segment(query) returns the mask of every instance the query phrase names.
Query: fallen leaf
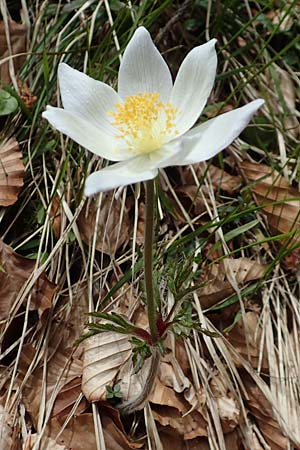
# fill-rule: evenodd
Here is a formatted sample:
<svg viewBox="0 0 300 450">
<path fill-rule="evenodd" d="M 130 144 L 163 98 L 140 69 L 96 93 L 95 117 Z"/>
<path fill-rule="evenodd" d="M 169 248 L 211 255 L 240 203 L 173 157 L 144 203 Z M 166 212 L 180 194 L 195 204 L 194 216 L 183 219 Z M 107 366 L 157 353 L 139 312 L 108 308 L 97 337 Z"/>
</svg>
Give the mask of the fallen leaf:
<svg viewBox="0 0 300 450">
<path fill-rule="evenodd" d="M 0 144 L 0 206 L 8 206 L 14 204 L 24 183 L 24 166 L 22 160 L 22 155 L 19 149 L 19 145 L 15 138 L 12 138 L 7 141 Z"/>
<path fill-rule="evenodd" d="M 227 335 L 227 339 L 234 347 L 237 352 L 244 358 L 250 361 L 253 368 L 257 368 L 259 364 L 264 369 L 268 369 L 268 359 L 265 344 L 262 345 L 261 340 L 263 331 L 260 322 L 260 316 L 257 312 L 247 311 L 244 316 L 244 318 L 238 321 Z M 241 367 L 243 366 L 237 357 L 235 361 L 236 366 Z M 247 333 L 247 342 L 246 339 L 245 333 Z"/>
<path fill-rule="evenodd" d="M 61 201 L 58 195 L 54 195 L 54 196 L 51 203 L 50 213 L 49 214 L 51 219 L 51 223 L 54 235 L 57 240 L 60 236 L 61 232 L 61 224 L 62 214 Z"/>
<path fill-rule="evenodd" d="M 183 398 L 188 404 L 188 408 L 183 412 L 185 412 L 192 407 L 193 409 L 202 404 L 204 399 L 200 400 L 200 396 L 198 393 L 196 394 L 195 390 L 188 377 L 186 377 L 182 370 L 182 369 L 177 360 L 171 353 L 168 354 L 166 354 L 161 362 L 159 372 L 159 378 L 161 382 L 164 386 L 172 388 L 177 394 L 183 394 Z M 177 406 L 167 403 L 165 405 L 177 407 Z M 201 407 L 199 412 L 202 412 Z M 182 412 L 184 411 L 179 408 Z"/>
<path fill-rule="evenodd" d="M 54 439 L 47 437 L 43 436 L 40 442 L 39 446 L 39 450 L 69 450 L 63 445 L 57 444 Z M 38 440 L 38 434 L 30 434 L 25 442 L 25 449 L 23 450 L 31 450 L 34 446 Z"/>
<path fill-rule="evenodd" d="M 106 399 L 106 386 L 113 385 L 117 375 L 122 365 L 130 358 L 131 352 L 131 346 L 128 337 L 115 332 L 104 332 L 83 340 L 82 345 L 84 350 L 83 363 L 82 390 L 87 399 L 92 402 Z"/>
<path fill-rule="evenodd" d="M 38 419 L 41 402 L 45 395 L 46 410 L 48 414 L 51 407 L 51 418 L 53 414 L 57 417 L 65 416 L 77 400 L 78 396 L 81 392 L 78 388 L 82 371 L 82 362 L 72 355 L 72 349 L 63 350 L 60 348 L 53 349 L 49 348 L 48 352 L 50 356 L 47 362 L 47 369 L 45 373 L 45 361 L 43 359 L 36 369 L 30 374 L 22 393 L 22 397 L 27 410 L 35 426 Z M 25 376 L 29 367 L 35 356 L 35 350 L 31 344 L 26 344 L 22 350 L 19 368 L 21 377 Z M 79 412 L 83 410 L 86 404 L 82 403 L 78 408 Z"/>
<path fill-rule="evenodd" d="M 0 239 L 0 264 L 1 268 L 0 273 L 0 320 L 6 319 L 10 316 L 13 306 L 21 289 L 28 279 L 35 267 L 35 262 L 15 253 L 11 247 L 7 245 Z M 56 287 L 53 283 L 49 281 L 45 274 L 42 274 L 35 284 L 31 292 L 30 307 L 31 310 L 37 310 L 40 317 L 47 310 L 52 307 L 52 301 L 56 288 Z"/>
<path fill-rule="evenodd" d="M 241 410 L 237 401 L 233 396 L 227 389 L 222 381 L 222 378 L 219 374 L 212 379 L 210 383 L 210 387 L 214 398 L 216 402 L 220 419 L 224 433 L 233 432 L 237 427 L 242 420 Z"/>
<path fill-rule="evenodd" d="M 257 205 L 262 206 L 262 212 L 266 215 L 268 223 L 271 229 L 278 233 L 288 233 L 292 231 L 297 232 L 292 240 L 299 241 L 300 219 L 300 193 L 297 189 L 290 186 L 287 180 L 276 171 L 265 165 L 256 163 L 244 162 L 239 165 L 247 181 L 251 183 L 250 188 L 255 197 Z M 279 204 L 271 204 L 276 201 Z"/>
<path fill-rule="evenodd" d="M 194 185 L 185 185 L 177 188 L 176 191 L 183 205 L 188 212 L 193 211 L 193 215 L 196 216 L 206 212 L 206 204 L 203 198 L 203 191 L 201 194 L 199 186 Z M 177 214 L 181 217 L 182 213 L 178 208 Z M 182 221 L 184 222 L 187 220 L 182 216 Z M 211 203 L 207 197 L 206 202 Z"/>
<path fill-rule="evenodd" d="M 209 308 L 230 295 L 235 291 L 228 280 L 226 274 L 234 275 L 237 285 L 242 286 L 251 281 L 261 278 L 266 268 L 265 266 L 257 262 L 257 261 L 242 257 L 243 258 L 231 259 L 223 259 L 220 263 L 211 265 L 211 266 L 204 274 L 201 281 L 206 283 L 204 287 L 198 290 L 199 299 L 203 308 Z"/>
<path fill-rule="evenodd" d="M 26 45 L 27 27 L 23 24 L 19 24 L 12 20 L 10 20 L 8 25 L 9 29 L 9 35 L 11 51 L 11 54 L 10 54 L 7 42 L 5 26 L 3 21 L 0 21 L 0 59 L 26 52 Z M 11 79 L 9 69 L 9 62 L 7 61 L 0 66 L 0 77 L 1 83 L 6 84 L 11 84 Z M 23 64 L 26 59 L 26 55 L 20 55 L 10 59 L 12 60 L 14 68 L 15 75 Z"/>
<path fill-rule="evenodd" d="M 31 109 L 35 102 L 36 102 L 37 98 L 31 91 L 26 82 L 19 80 L 18 79 L 18 83 L 20 91 L 20 96 L 23 102 L 28 109 Z"/>
<path fill-rule="evenodd" d="M 93 416 L 91 413 L 85 413 L 71 418 L 67 425 L 61 433 L 61 431 L 64 422 L 55 418 L 51 420 L 47 427 L 48 435 L 58 443 L 56 444 L 65 445 L 67 449 L 78 450 L 93 450 L 97 449 Z M 144 444 L 134 442 L 127 437 L 123 431 L 118 428 L 110 417 L 102 415 L 101 420 L 106 448 L 106 450 L 129 450 L 141 448 Z M 59 434 L 58 438 L 55 437 Z"/>
<path fill-rule="evenodd" d="M 203 436 L 207 436 L 207 423 L 204 419 L 202 415 L 197 411 L 193 411 L 189 413 L 184 416 L 180 413 L 178 409 L 166 406 L 161 406 L 157 407 L 153 407 L 153 417 L 163 426 L 169 426 L 175 430 L 180 435 L 186 440 L 194 439 L 196 437 Z"/>
<path fill-rule="evenodd" d="M 93 416 L 91 413 L 85 413 L 71 418 L 66 427 L 63 429 L 64 420 L 59 418 L 54 418 L 49 421 L 46 432 L 49 437 L 54 440 L 56 444 L 65 446 L 67 449 L 78 450 L 94 450 L 97 448 L 94 425 Z"/>
<path fill-rule="evenodd" d="M 217 167 L 211 164 L 207 164 L 206 162 L 201 162 L 193 165 L 193 170 L 200 181 L 205 175 L 211 183 L 214 190 L 222 190 L 229 193 L 229 194 L 233 194 L 239 190 L 242 180 L 240 176 L 232 175 L 224 170 Z M 183 178 L 184 182 L 188 185 L 195 185 L 195 180 L 192 172 L 190 167 L 186 166 L 183 170 Z"/>
<path fill-rule="evenodd" d="M 97 210 L 97 200 L 92 198 L 87 201 L 78 218 L 78 227 L 83 240 L 87 244 L 92 244 L 94 233 L 96 233 L 96 249 L 108 255 L 113 256 L 118 249 L 129 239 L 130 229 L 130 224 L 128 212 L 126 207 L 123 208 L 121 199 L 117 199 L 113 197 L 113 193 L 110 192 L 102 194 L 102 200 L 100 205 L 99 222 L 96 230 Z"/>
<path fill-rule="evenodd" d="M 10 450 L 13 443 L 12 438 L 12 426 L 11 419 L 9 415 L 5 410 L 1 404 L 0 405 L 0 450 Z"/>
<path fill-rule="evenodd" d="M 271 405 L 256 384 L 250 380 L 246 380 L 244 384 L 245 386 L 248 398 L 247 401 L 249 410 L 255 419 L 259 427 L 260 431 L 272 450 L 286 450 L 289 446 L 289 441 L 282 433 L 279 425 L 273 414 Z"/>
</svg>

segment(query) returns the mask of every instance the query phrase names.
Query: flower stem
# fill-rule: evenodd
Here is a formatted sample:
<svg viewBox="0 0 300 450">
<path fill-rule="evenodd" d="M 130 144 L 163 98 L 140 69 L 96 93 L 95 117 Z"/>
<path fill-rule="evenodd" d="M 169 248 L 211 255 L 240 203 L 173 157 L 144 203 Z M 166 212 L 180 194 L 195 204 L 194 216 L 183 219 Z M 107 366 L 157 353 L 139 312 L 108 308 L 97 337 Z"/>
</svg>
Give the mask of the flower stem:
<svg viewBox="0 0 300 450">
<path fill-rule="evenodd" d="M 148 315 L 148 320 L 153 343 L 156 343 L 158 339 L 157 320 L 157 315 L 156 304 L 154 296 L 153 281 L 153 245 L 154 227 L 155 205 L 154 180 L 150 180 L 146 182 L 146 213 L 145 226 L 144 249 L 144 271 L 146 295 Z"/>
</svg>

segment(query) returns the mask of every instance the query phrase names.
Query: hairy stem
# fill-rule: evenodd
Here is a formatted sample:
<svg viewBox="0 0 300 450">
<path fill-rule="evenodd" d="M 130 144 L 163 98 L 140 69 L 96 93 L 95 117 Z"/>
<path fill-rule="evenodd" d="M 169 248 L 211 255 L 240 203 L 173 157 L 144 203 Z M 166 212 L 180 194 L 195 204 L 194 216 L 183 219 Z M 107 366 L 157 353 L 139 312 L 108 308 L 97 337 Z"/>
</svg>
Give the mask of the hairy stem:
<svg viewBox="0 0 300 450">
<path fill-rule="evenodd" d="M 154 227 L 155 205 L 154 180 L 150 180 L 146 182 L 146 212 L 145 227 L 144 250 L 144 271 L 146 295 L 149 326 L 153 343 L 156 343 L 158 339 L 157 320 L 157 313 L 153 285 L 153 245 Z"/>
</svg>

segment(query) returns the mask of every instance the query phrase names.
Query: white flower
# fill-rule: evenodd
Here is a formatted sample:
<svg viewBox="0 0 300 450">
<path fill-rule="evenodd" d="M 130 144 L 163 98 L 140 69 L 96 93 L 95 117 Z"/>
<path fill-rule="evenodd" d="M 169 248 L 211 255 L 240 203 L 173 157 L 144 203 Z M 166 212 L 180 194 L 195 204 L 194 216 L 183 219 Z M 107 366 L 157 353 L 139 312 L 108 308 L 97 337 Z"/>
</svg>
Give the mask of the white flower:
<svg viewBox="0 0 300 450">
<path fill-rule="evenodd" d="M 86 179 L 85 194 L 89 195 L 137 182 L 155 178 L 159 168 L 174 165 L 186 165 L 208 160 L 230 144 L 247 125 L 253 115 L 264 102 L 260 98 L 240 108 L 223 114 L 191 129 L 197 120 L 205 105 L 212 89 L 216 73 L 217 59 L 215 48 L 215 39 L 191 50 L 181 65 L 174 84 L 168 66 L 153 43 L 149 33 L 143 26 L 136 30 L 125 51 L 119 71 L 118 92 L 105 83 L 95 80 L 63 63 L 59 67 L 58 73 L 63 109 L 49 106 L 43 115 L 51 125 L 93 153 L 116 163 L 92 174 Z"/>
</svg>

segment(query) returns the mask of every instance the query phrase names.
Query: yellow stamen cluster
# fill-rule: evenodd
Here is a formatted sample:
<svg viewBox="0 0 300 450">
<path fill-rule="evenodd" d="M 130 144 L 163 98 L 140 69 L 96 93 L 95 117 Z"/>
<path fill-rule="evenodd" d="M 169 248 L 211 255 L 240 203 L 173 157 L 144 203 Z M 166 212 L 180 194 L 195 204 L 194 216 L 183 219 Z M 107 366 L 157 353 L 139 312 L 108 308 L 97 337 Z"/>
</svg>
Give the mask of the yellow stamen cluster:
<svg viewBox="0 0 300 450">
<path fill-rule="evenodd" d="M 177 113 L 177 109 L 172 106 L 170 102 L 161 102 L 159 93 L 145 93 L 127 97 L 123 103 L 119 103 L 115 105 L 116 111 L 107 113 L 114 118 L 113 125 L 118 129 L 119 133 L 117 137 L 124 139 L 131 150 L 136 154 L 143 153 L 147 153 L 160 148 L 163 144 L 167 142 L 177 134 L 175 127 L 175 122 Z"/>
</svg>

